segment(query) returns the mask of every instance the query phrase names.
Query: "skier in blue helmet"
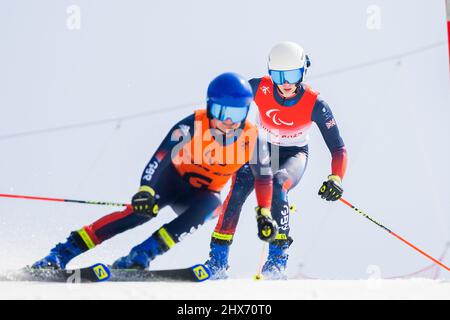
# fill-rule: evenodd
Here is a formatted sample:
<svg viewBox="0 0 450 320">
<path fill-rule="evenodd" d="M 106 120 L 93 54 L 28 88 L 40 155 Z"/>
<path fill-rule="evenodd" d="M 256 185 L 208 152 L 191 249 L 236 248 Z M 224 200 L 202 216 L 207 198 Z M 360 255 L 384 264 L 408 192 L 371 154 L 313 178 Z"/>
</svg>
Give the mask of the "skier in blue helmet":
<svg viewBox="0 0 450 320">
<path fill-rule="evenodd" d="M 177 215 L 175 219 L 156 230 L 147 240 L 131 249 L 130 253 L 114 262 L 113 267 L 120 269 L 148 269 L 151 261 L 171 248 L 189 234 L 208 221 L 221 206 L 220 192 L 231 177 L 248 161 L 252 162 L 251 169 L 254 175 L 258 206 L 257 224 L 267 234 L 276 234 L 276 224 L 271 217 L 270 213 L 272 190 L 272 175 L 268 159 L 266 142 L 258 137 L 256 126 L 246 120 L 249 107 L 253 98 L 251 86 L 242 76 L 234 73 L 224 73 L 215 78 L 208 87 L 206 110 L 198 110 L 175 125 L 169 132 L 145 168 L 141 177 L 138 191 L 132 198 L 131 205 L 124 210 L 112 213 L 70 234 L 66 242 L 57 244 L 46 257 L 34 263 L 33 268 L 65 269 L 67 264 L 74 258 L 118 234 L 136 227 L 158 216 L 160 210 L 167 206 L 171 207 Z M 212 148 L 219 154 L 242 153 L 244 158 L 239 162 L 239 155 L 230 158 L 220 157 L 211 153 Z M 198 151 L 201 156 L 196 158 Z"/>
</svg>

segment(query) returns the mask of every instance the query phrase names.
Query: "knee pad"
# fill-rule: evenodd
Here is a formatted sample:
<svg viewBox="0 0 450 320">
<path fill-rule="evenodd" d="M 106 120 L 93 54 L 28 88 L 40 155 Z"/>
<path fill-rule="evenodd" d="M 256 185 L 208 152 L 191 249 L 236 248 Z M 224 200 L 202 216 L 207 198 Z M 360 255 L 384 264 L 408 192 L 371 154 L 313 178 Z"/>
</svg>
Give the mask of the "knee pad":
<svg viewBox="0 0 450 320">
<path fill-rule="evenodd" d="M 281 169 L 275 173 L 274 176 L 274 188 L 278 188 L 286 192 L 290 189 L 293 183 L 291 178 L 290 178 L 288 173 L 286 169 Z"/>
</svg>

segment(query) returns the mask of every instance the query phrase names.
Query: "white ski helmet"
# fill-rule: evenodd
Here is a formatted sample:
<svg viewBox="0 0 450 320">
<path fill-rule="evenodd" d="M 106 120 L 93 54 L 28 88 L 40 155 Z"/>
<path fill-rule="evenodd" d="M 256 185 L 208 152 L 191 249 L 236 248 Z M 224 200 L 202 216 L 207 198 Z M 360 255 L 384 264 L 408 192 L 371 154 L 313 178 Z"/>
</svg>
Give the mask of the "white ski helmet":
<svg viewBox="0 0 450 320">
<path fill-rule="evenodd" d="M 304 68 L 306 69 L 308 59 L 303 48 L 299 45 L 293 42 L 285 41 L 287 42 L 282 42 L 274 46 L 271 50 L 269 54 L 268 61 L 268 69 L 271 70 L 283 71 Z"/>
</svg>

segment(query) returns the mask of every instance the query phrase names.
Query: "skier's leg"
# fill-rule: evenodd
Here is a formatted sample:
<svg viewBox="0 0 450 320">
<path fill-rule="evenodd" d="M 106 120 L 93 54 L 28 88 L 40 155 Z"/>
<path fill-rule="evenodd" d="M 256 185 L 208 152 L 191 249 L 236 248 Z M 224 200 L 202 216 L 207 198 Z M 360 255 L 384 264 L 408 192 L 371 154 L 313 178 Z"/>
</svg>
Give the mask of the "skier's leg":
<svg viewBox="0 0 450 320">
<path fill-rule="evenodd" d="M 221 204 L 219 195 L 210 191 L 197 189 L 190 187 L 191 190 L 184 190 L 184 192 L 179 192 L 181 195 L 171 207 L 180 215 L 169 223 L 164 225 L 152 234 L 149 238 L 139 245 L 134 247 L 128 255 L 117 260 L 113 266 L 115 268 L 128 269 L 132 268 L 137 269 L 144 269 L 149 267 L 150 262 L 158 256 L 165 253 L 177 243 L 181 241 L 184 237 L 193 232 L 210 219 L 213 214 Z"/>
<path fill-rule="evenodd" d="M 33 264 L 33 268 L 43 268 L 64 269 L 69 262 L 74 258 L 84 252 L 91 249 L 116 235 L 128 230 L 136 227 L 150 220 L 150 216 L 133 213 L 133 208 L 129 205 L 126 209 L 112 213 L 103 217 L 91 224 L 71 233 L 65 242 L 57 244 L 50 252 L 47 256 Z M 165 178 L 154 187 L 158 190 L 158 194 L 160 198 L 158 204 L 160 208 L 167 206 L 173 199 L 175 194 L 172 190 L 173 186 L 173 180 L 178 178 L 172 167 L 168 167 Z"/>
<path fill-rule="evenodd" d="M 285 271 L 287 264 L 288 257 L 287 250 L 293 241 L 289 234 L 290 229 L 289 224 L 290 205 L 288 199 L 288 192 L 294 188 L 300 181 L 306 169 L 308 157 L 306 148 L 306 152 L 300 152 L 281 161 L 280 169 L 275 172 L 274 177 L 272 205 L 271 212 L 279 227 L 279 232 L 276 239 L 269 244 L 269 249 L 268 258 L 263 267 L 263 274 L 266 278 L 275 279 L 281 279 L 285 278 Z"/>
<path fill-rule="evenodd" d="M 228 260 L 229 250 L 239 219 L 243 204 L 254 189 L 254 178 L 251 170 L 249 166 L 245 164 L 237 173 L 233 178 L 231 187 L 226 199 L 219 212 L 220 216 L 211 239 L 209 258 L 206 264 L 210 269 L 212 274 L 211 279 L 223 279 L 227 278 Z"/>
<path fill-rule="evenodd" d="M 213 238 L 220 240 L 226 239 L 227 240 L 231 240 L 235 232 L 243 205 L 248 197 L 254 189 L 254 178 L 249 165 L 245 165 L 240 169 L 232 179 L 232 184 L 229 192 L 219 212 L 220 213 L 218 221 L 213 234 Z"/>
</svg>

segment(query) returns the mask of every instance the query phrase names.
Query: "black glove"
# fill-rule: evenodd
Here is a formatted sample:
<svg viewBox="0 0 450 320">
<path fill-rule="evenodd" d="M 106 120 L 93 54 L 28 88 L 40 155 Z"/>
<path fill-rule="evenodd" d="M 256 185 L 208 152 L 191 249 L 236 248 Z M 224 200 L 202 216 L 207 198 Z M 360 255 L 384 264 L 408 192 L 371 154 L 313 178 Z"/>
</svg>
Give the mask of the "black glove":
<svg viewBox="0 0 450 320">
<path fill-rule="evenodd" d="M 278 233 L 278 226 L 275 220 L 274 221 L 271 215 L 270 210 L 271 209 L 265 208 L 256 207 L 255 209 L 257 213 L 256 219 L 257 217 L 258 236 L 261 240 L 269 242 L 274 241 Z"/>
<path fill-rule="evenodd" d="M 138 193 L 135 194 L 132 199 L 132 206 L 135 213 L 140 214 L 147 215 L 154 218 L 157 214 L 159 209 L 156 203 L 155 195 L 155 191 L 151 187 L 147 186 L 141 186 Z"/>
<path fill-rule="evenodd" d="M 320 198 L 325 199 L 328 201 L 335 201 L 342 197 L 343 191 L 341 180 L 339 176 L 335 175 L 329 175 L 327 181 L 323 182 L 322 186 L 319 191 L 318 194 L 322 197 Z"/>
</svg>

